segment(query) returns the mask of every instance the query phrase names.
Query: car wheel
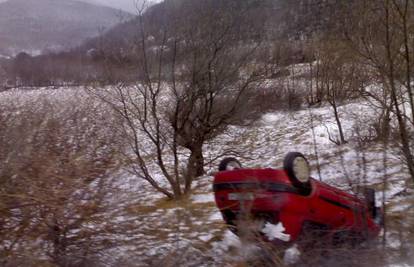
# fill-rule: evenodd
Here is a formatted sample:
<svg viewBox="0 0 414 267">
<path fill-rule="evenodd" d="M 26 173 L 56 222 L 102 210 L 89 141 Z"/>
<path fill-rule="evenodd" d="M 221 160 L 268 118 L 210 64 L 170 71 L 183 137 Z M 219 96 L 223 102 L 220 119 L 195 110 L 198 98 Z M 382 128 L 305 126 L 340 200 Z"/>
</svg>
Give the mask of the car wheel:
<svg viewBox="0 0 414 267">
<path fill-rule="evenodd" d="M 229 158 L 224 158 L 219 164 L 218 170 L 221 171 L 228 171 L 232 170 L 241 169 L 242 167 L 241 163 L 235 158 L 231 157 L 227 157 Z"/>
<path fill-rule="evenodd" d="M 298 152 L 290 152 L 285 156 L 283 165 L 286 172 L 291 182 L 294 186 L 300 190 L 300 193 L 307 195 L 311 192 L 310 175 L 310 169 L 309 164 L 307 160 L 304 155 Z"/>
</svg>

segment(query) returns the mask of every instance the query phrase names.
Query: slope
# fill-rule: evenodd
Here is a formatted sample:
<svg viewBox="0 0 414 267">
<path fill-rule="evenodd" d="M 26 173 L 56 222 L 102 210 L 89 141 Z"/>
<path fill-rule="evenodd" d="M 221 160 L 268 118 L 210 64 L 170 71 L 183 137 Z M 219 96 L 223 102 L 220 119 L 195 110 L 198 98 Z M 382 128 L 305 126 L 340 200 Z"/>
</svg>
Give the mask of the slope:
<svg viewBox="0 0 414 267">
<path fill-rule="evenodd" d="M 44 50 L 50 50 L 54 51 L 75 46 L 79 44 L 87 38 L 97 35 L 112 26 L 131 17 L 131 14 L 107 7 L 99 6 L 71 0 L 66 1 L 60 0 L 10 0 L 0 4 L 0 54 L 7 55 L 14 55 L 22 51 L 37 54 Z"/>
</svg>

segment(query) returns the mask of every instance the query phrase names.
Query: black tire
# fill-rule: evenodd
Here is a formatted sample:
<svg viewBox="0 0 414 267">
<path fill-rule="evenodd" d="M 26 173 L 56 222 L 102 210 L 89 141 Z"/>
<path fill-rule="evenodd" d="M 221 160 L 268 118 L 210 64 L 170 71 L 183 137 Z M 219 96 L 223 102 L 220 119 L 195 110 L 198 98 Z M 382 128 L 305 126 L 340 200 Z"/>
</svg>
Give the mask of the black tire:
<svg viewBox="0 0 414 267">
<path fill-rule="evenodd" d="M 228 158 L 224 158 L 219 164 L 218 169 L 220 171 L 232 170 L 237 169 L 241 169 L 242 167 L 241 163 L 235 158 L 231 157 L 226 157 Z M 234 168 L 230 169 L 230 167 L 231 166 Z"/>
<path fill-rule="evenodd" d="M 306 182 L 303 182 L 298 179 L 295 174 L 293 166 L 295 159 L 299 157 L 304 159 L 305 160 L 307 164 L 309 164 L 306 158 L 302 153 L 296 152 L 289 152 L 285 157 L 284 159 L 283 166 L 293 186 L 300 190 L 300 193 L 306 195 L 310 194 L 311 190 L 311 186 L 310 179 Z"/>
</svg>

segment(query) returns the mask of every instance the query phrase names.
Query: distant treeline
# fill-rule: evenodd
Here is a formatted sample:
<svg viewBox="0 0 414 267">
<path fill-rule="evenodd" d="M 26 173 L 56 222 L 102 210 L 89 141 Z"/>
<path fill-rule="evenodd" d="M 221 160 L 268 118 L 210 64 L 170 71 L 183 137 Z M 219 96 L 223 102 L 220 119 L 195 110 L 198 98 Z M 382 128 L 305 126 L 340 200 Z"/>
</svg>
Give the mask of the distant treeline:
<svg viewBox="0 0 414 267">
<path fill-rule="evenodd" d="M 48 86 L 77 85 L 97 82 L 107 84 L 119 82 L 134 82 L 141 78 L 136 66 L 140 64 L 142 53 L 142 44 L 141 35 L 149 36 L 144 40 L 146 52 L 157 53 L 161 48 L 167 53 L 176 43 L 169 39 L 186 43 L 186 37 L 174 35 L 184 20 L 178 17 L 188 18 L 187 23 L 191 23 L 191 16 L 200 12 L 203 5 L 213 6 L 218 9 L 225 10 L 244 10 L 246 16 L 240 18 L 234 38 L 247 45 L 254 43 L 265 43 L 269 45 L 262 46 L 264 56 L 254 61 L 262 61 L 277 60 L 280 65 L 313 60 L 316 55 L 306 55 L 305 41 L 335 29 L 344 22 L 347 8 L 343 2 L 338 0 L 321 1 L 317 0 L 290 0 L 272 1 L 268 0 L 230 1 L 205 0 L 201 5 L 195 5 L 189 0 L 168 0 L 154 6 L 141 15 L 130 21 L 122 23 L 103 35 L 87 41 L 81 46 L 66 52 L 47 54 L 33 57 L 23 52 L 12 59 L 0 62 L 0 80 L 8 87 L 31 86 Z M 166 25 L 170 26 L 169 32 L 160 31 Z M 144 23 L 146 28 L 141 28 Z M 244 25 L 249 25 L 248 30 Z M 245 20 L 250 20 L 247 24 Z"/>
</svg>

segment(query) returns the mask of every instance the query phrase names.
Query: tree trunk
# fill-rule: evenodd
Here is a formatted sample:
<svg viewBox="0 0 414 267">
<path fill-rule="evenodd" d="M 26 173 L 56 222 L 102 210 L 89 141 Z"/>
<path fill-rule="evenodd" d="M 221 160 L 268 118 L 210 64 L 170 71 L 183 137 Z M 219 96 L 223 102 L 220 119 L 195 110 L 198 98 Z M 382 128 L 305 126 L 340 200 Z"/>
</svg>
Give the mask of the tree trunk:
<svg viewBox="0 0 414 267">
<path fill-rule="evenodd" d="M 402 151 L 406 160 L 406 164 L 408 168 L 411 177 L 414 183 L 414 159 L 410 146 L 410 142 L 403 116 L 400 111 L 399 106 L 398 100 L 396 94 L 396 90 L 393 78 L 393 76 L 390 76 L 391 89 L 391 93 L 393 101 L 399 127 L 400 138 Z"/>
<path fill-rule="evenodd" d="M 174 199 L 179 199 L 183 194 L 179 183 L 173 182 L 175 183 L 171 183 L 171 187 L 173 191 L 173 197 L 167 195 L 169 198 Z"/>
<path fill-rule="evenodd" d="M 414 98 L 412 90 L 411 81 L 411 61 L 409 45 L 409 38 L 408 21 L 408 0 L 405 1 L 405 6 L 404 13 L 400 16 L 402 16 L 403 24 L 404 46 L 404 54 L 406 66 L 406 84 L 411 111 L 411 117 L 413 124 L 414 122 Z"/>
<path fill-rule="evenodd" d="M 190 155 L 187 167 L 187 174 L 185 178 L 185 193 L 187 193 L 191 190 L 191 186 L 192 182 L 195 178 L 204 174 L 204 159 L 202 151 L 202 148 L 203 142 L 200 142 L 200 143 L 193 146 L 190 150 Z"/>
<path fill-rule="evenodd" d="M 396 83 L 395 78 L 395 59 L 392 54 L 391 49 L 392 40 L 391 36 L 391 32 L 389 8 L 389 1 L 386 1 L 386 10 L 385 8 L 386 16 L 386 42 L 385 44 L 388 67 L 388 71 L 387 76 L 389 82 L 391 93 L 391 97 L 395 111 L 398 123 L 399 128 L 400 140 L 403 154 L 405 158 L 406 162 L 411 178 L 414 183 L 414 157 L 411 150 L 411 144 L 409 136 L 403 115 L 400 109 L 397 93 Z"/>
<path fill-rule="evenodd" d="M 336 102 L 334 99 L 331 104 L 331 105 L 333 108 L 335 118 L 339 132 L 340 138 L 340 144 L 345 144 L 346 142 L 344 135 L 342 126 L 339 115 L 337 108 Z"/>
</svg>

